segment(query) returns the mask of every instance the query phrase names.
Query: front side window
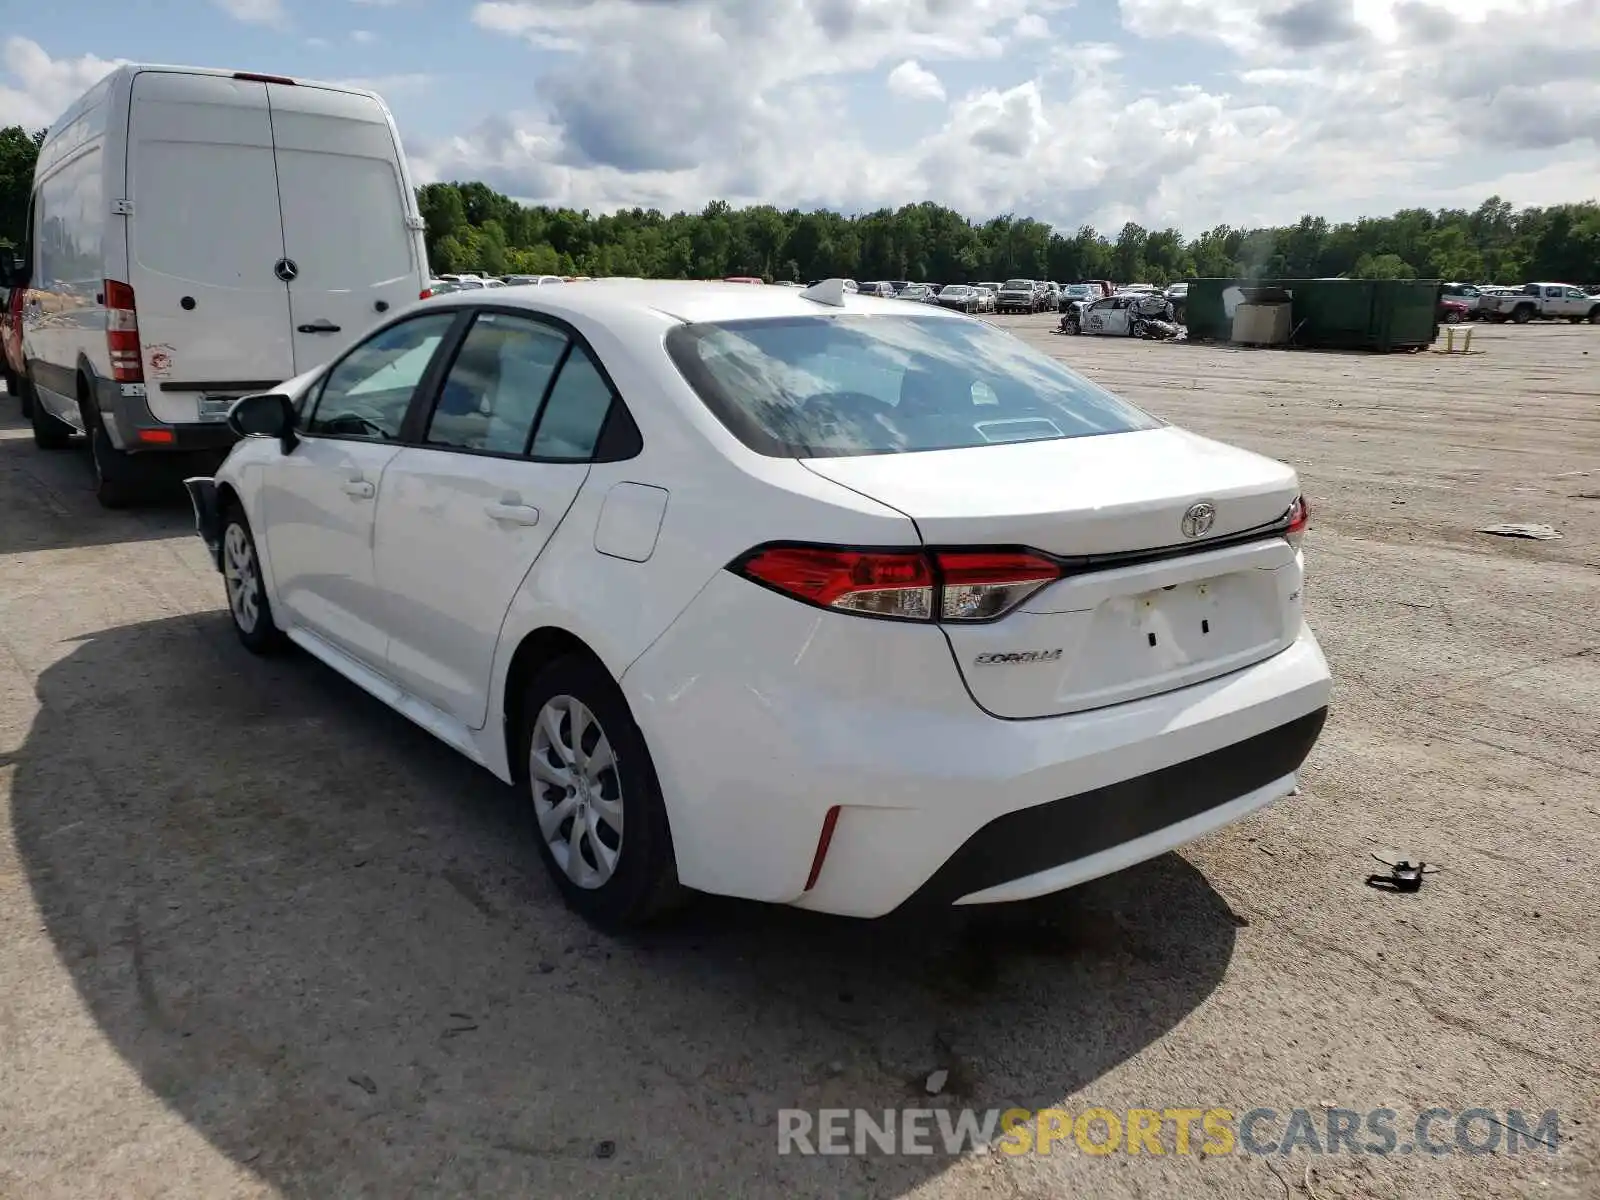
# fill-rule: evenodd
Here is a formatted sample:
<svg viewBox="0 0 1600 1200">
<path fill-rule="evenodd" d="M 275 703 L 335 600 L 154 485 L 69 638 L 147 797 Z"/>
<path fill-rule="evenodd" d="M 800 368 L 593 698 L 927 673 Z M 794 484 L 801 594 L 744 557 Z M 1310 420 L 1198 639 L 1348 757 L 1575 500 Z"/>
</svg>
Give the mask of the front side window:
<svg viewBox="0 0 1600 1200">
<path fill-rule="evenodd" d="M 872 317 L 843 314 L 682 325 L 669 332 L 665 346 L 677 366 L 711 411 L 753 451 L 775 457 L 826 457 L 948 449 L 1025 440 L 1052 439 L 1155 428 L 1161 423 L 1015 338 L 986 324 L 933 316 Z"/>
<path fill-rule="evenodd" d="M 306 425 L 306 433 L 375 440 L 397 439 L 414 393 L 457 316 L 454 312 L 441 312 L 413 318 L 388 327 L 359 344 L 334 366 L 327 376 Z"/>
<path fill-rule="evenodd" d="M 543 399 L 569 342 L 559 329 L 528 319 L 502 313 L 482 313 L 476 317 L 447 373 L 423 440 L 435 447 L 513 455 L 524 455 Z"/>
</svg>

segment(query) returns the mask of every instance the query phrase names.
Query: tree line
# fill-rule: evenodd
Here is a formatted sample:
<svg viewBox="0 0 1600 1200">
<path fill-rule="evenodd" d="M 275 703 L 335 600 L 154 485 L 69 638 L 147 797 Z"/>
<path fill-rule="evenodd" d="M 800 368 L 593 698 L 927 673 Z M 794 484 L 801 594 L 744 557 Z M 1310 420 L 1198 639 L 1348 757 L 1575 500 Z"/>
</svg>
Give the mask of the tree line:
<svg viewBox="0 0 1600 1200">
<path fill-rule="evenodd" d="M 432 271 L 711 278 L 735 275 L 802 281 L 828 277 L 963 282 L 1018 277 L 1164 283 L 1199 276 L 1417 278 L 1517 284 L 1535 278 L 1583 284 L 1600 282 L 1600 202 L 1517 209 L 1496 195 L 1473 209 L 1413 209 L 1336 224 L 1308 214 L 1291 226 L 1247 229 L 1221 225 L 1188 239 L 1177 229 L 1149 230 L 1131 221 L 1111 236 L 1085 224 L 1072 232 L 1010 213 L 977 223 L 932 201 L 855 215 L 761 206 L 736 209 L 718 199 L 696 213 L 630 209 L 607 215 L 518 203 L 478 181 L 427 184 L 418 192 Z M 0 130 L 0 246 L 20 242 L 34 162 L 43 135 L 14 126 Z"/>
<path fill-rule="evenodd" d="M 716 200 L 697 213 L 631 209 L 608 215 L 517 203 L 479 182 L 430 184 L 419 192 L 433 270 L 713 278 L 735 275 L 804 281 L 827 277 L 963 282 L 1025 277 L 1067 281 L 1099 278 L 1162 284 L 1191 277 L 1349 277 L 1519 283 L 1535 278 L 1580 283 L 1600 281 L 1600 202 L 1517 209 L 1496 195 L 1473 209 L 1406 209 L 1392 215 L 1336 224 L 1308 215 L 1292 226 L 1248 229 L 1221 225 L 1188 239 L 1177 229 L 1149 230 L 1131 221 L 1110 237 L 1087 225 L 1068 232 L 1032 218 L 1003 215 L 979 223 L 931 201 L 856 215 L 760 206 L 738 209 Z"/>
</svg>

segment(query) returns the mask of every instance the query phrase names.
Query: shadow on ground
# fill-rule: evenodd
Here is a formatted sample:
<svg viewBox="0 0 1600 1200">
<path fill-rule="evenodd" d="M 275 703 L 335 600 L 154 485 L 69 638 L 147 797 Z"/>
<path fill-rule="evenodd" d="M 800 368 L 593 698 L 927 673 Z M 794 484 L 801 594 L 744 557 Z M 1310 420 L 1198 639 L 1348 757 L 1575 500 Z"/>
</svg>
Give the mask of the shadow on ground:
<svg viewBox="0 0 1600 1200">
<path fill-rule="evenodd" d="M 1174 855 L 1044 903 L 913 922 L 858 923 L 706 898 L 672 928 L 624 942 L 593 934 L 562 907 L 544 876 L 513 793 L 306 657 L 255 661 L 238 648 L 222 613 L 121 627 L 86 639 L 38 679 L 41 710 L 13 765 L 15 836 L 49 933 L 104 1035 L 160 1098 L 225 1153 L 289 1195 L 511 1194 L 690 1195 L 897 1194 L 952 1167 L 949 1158 L 778 1158 L 777 1109 L 916 1105 L 920 1081 L 939 1066 L 952 1071 L 944 1104 L 1048 1105 L 1135 1055 L 1196 1007 L 1223 977 L 1239 921 L 1196 871 Z"/>
<path fill-rule="evenodd" d="M 36 551 L 161 539 L 192 531 L 193 517 L 180 478 L 181 470 L 161 471 L 144 490 L 138 505 L 122 512 L 103 509 L 95 498 L 87 448 L 80 438 L 62 450 L 44 451 L 35 446 L 25 421 L 0 397 L 0 556 Z"/>
</svg>

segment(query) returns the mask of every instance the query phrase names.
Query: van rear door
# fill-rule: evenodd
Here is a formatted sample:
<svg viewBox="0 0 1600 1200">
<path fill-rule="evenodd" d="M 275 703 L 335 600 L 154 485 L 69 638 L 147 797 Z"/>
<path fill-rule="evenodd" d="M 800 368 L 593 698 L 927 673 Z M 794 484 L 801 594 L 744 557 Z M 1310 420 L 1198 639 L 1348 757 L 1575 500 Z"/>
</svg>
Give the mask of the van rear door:
<svg viewBox="0 0 1600 1200">
<path fill-rule="evenodd" d="M 305 371 L 335 356 L 386 314 L 416 301 L 425 284 L 420 230 L 411 227 L 414 204 L 400 166 L 400 152 L 385 108 L 371 95 L 314 86 L 269 83 L 285 252 L 296 273 L 289 285 L 296 371 Z"/>
<path fill-rule="evenodd" d="M 202 411 L 202 396 L 266 389 L 295 374 L 288 292 L 273 270 L 284 251 L 266 84 L 222 76 L 147 70 L 134 77 L 131 96 L 126 187 L 135 209 L 128 220 L 128 277 L 137 310 L 149 407 L 158 420 L 176 423 L 223 418 L 226 400 L 214 401 Z"/>
</svg>

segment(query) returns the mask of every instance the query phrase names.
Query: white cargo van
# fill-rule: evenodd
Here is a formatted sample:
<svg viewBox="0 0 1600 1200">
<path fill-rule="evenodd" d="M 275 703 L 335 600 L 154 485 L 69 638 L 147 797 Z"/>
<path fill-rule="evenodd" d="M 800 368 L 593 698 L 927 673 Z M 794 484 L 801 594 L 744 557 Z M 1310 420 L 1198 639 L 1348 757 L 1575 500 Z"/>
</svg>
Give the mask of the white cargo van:
<svg viewBox="0 0 1600 1200">
<path fill-rule="evenodd" d="M 223 70 L 125 65 L 84 94 L 50 129 L 35 169 L 26 247 L 6 281 L 27 286 L 23 321 L 24 401 L 30 402 L 35 439 L 44 449 L 65 446 L 73 432 L 88 437 L 99 497 L 108 507 L 126 503 L 154 464 L 186 451 L 217 459 L 232 442 L 224 418 L 233 398 L 263 391 L 336 355 L 385 314 L 426 297 L 429 276 L 414 189 L 391 115 L 378 95 L 349 87 Z"/>
</svg>

